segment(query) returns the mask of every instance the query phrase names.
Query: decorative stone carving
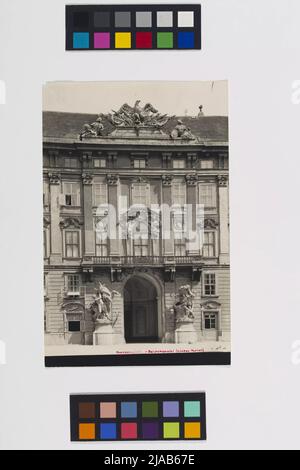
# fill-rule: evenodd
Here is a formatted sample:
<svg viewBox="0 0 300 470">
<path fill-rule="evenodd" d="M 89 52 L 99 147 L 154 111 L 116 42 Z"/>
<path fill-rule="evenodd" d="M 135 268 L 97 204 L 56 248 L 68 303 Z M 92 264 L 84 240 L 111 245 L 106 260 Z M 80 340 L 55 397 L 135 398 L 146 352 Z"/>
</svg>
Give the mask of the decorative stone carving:
<svg viewBox="0 0 300 470">
<path fill-rule="evenodd" d="M 79 138 L 82 140 L 85 138 L 93 138 L 102 136 L 103 134 L 104 127 L 103 122 L 102 115 L 99 115 L 95 122 L 91 124 L 84 124 L 83 129 L 83 130 L 80 134 Z"/>
<path fill-rule="evenodd" d="M 60 222 L 60 225 L 61 229 L 74 228 L 79 229 L 83 224 L 83 222 L 76 218 L 70 217 L 68 218 L 66 218 Z"/>
<path fill-rule="evenodd" d="M 89 308 L 89 312 L 91 313 L 95 326 L 95 330 L 93 336 L 93 345 L 110 345 L 114 344 L 114 338 L 115 336 L 114 327 L 118 319 L 118 314 L 114 319 L 112 311 L 112 305 L 114 296 L 119 294 L 115 291 L 110 291 L 105 285 L 99 282 L 98 289 L 96 289 L 96 295 L 92 297 L 95 298 L 94 299 Z"/>
<path fill-rule="evenodd" d="M 120 109 L 117 111 L 112 110 L 112 113 L 108 114 L 107 118 L 112 125 L 116 127 L 150 127 L 161 128 L 169 121 L 170 117 L 166 114 L 162 115 L 151 105 L 153 104 L 148 103 L 142 108 L 140 105 L 141 100 L 137 100 L 133 107 L 132 107 L 126 103 L 122 105 Z"/>
<path fill-rule="evenodd" d="M 189 344 L 197 342 L 197 335 L 194 324 L 193 301 L 195 296 L 191 289 L 191 285 L 184 285 L 179 288 L 177 296 L 176 295 L 177 301 L 174 305 L 173 309 L 175 316 L 176 320 L 175 341 L 177 343 L 184 343 Z"/>
<path fill-rule="evenodd" d="M 225 175 L 220 175 L 216 178 L 218 179 L 218 183 L 220 187 L 227 187 L 228 181 L 228 177 Z"/>
<path fill-rule="evenodd" d="M 185 124 L 184 125 L 182 120 L 178 120 L 177 123 L 176 127 L 174 129 L 170 134 L 172 139 L 192 140 L 195 140 L 196 138 L 192 133 L 189 127 L 188 128 Z"/>
<path fill-rule="evenodd" d="M 204 221 L 204 228 L 207 229 L 216 229 L 218 225 L 218 222 L 213 218 L 205 218 Z"/>
<path fill-rule="evenodd" d="M 79 301 L 75 301 L 71 300 L 73 301 L 67 301 L 63 302 L 62 307 L 62 308 L 68 316 L 69 315 L 83 315 L 84 311 L 84 307 L 82 303 Z"/>
<path fill-rule="evenodd" d="M 148 182 L 149 181 L 145 178 L 141 176 L 136 176 L 138 177 L 134 177 L 131 179 L 132 183 L 143 183 L 147 184 Z"/>
<path fill-rule="evenodd" d="M 61 176 L 58 174 L 52 173 L 48 173 L 49 181 L 50 184 L 55 185 L 59 185 L 61 181 Z"/>
<path fill-rule="evenodd" d="M 178 294 L 176 295 L 177 301 L 174 305 L 174 310 L 176 317 L 176 322 L 187 321 L 194 321 L 193 306 L 193 299 L 195 296 L 191 289 L 191 285 L 184 285 L 179 288 Z"/>
<path fill-rule="evenodd" d="M 108 174 L 107 177 L 107 182 L 109 186 L 114 186 L 118 185 L 119 181 L 119 175 L 113 174 Z"/>
<path fill-rule="evenodd" d="M 118 318 L 113 319 L 112 311 L 112 307 L 113 299 L 115 295 L 119 295 L 117 291 L 111 291 L 103 284 L 100 281 L 98 287 L 96 290 L 96 295 L 93 296 L 94 299 L 90 306 L 90 311 L 92 315 L 94 322 L 110 323 L 114 326 Z"/>
<path fill-rule="evenodd" d="M 88 174 L 84 174 L 83 173 L 82 178 L 83 185 L 92 185 L 93 181 L 93 179 L 92 175 Z"/>
<path fill-rule="evenodd" d="M 222 305 L 218 302 L 209 300 L 202 303 L 201 306 L 204 310 L 218 310 L 221 306 Z"/>
<path fill-rule="evenodd" d="M 162 182 L 163 186 L 170 186 L 172 185 L 173 175 L 168 174 L 166 175 L 162 175 Z"/>
<path fill-rule="evenodd" d="M 193 173 L 191 173 L 186 175 L 186 181 L 188 186 L 196 186 L 198 182 L 198 178 L 197 174 Z"/>
</svg>

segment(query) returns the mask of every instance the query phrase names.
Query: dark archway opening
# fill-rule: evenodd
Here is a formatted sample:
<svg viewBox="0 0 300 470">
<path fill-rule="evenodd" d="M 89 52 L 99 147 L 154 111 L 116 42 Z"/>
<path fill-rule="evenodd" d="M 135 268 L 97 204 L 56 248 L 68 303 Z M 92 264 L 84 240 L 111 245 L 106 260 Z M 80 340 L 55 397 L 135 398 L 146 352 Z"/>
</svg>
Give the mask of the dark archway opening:
<svg viewBox="0 0 300 470">
<path fill-rule="evenodd" d="M 124 309 L 125 337 L 126 343 L 154 343 L 159 342 L 158 331 L 158 294 L 154 285 L 143 277 L 135 276 L 129 279 L 124 288 Z"/>
</svg>

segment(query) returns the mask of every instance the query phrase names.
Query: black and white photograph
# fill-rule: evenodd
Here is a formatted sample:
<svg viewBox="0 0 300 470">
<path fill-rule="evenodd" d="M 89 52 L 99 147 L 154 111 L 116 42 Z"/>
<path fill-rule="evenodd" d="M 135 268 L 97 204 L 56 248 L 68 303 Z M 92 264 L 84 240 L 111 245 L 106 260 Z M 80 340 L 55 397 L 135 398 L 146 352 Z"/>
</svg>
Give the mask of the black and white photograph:
<svg viewBox="0 0 300 470">
<path fill-rule="evenodd" d="M 228 138 L 227 81 L 175 82 L 52 82 L 44 85 L 43 96 L 44 314 L 46 365 L 105 365 L 166 364 L 230 364 L 230 330 L 229 189 L 229 145 Z"/>
</svg>

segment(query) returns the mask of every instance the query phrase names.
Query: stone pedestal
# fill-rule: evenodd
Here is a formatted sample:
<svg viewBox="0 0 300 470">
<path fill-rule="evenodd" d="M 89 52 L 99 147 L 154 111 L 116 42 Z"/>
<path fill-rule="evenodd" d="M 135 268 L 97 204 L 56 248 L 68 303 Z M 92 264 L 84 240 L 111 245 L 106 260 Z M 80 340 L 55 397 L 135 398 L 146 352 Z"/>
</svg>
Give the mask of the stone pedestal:
<svg viewBox="0 0 300 470">
<path fill-rule="evenodd" d="M 113 328 L 111 322 L 99 321 L 97 321 L 95 325 L 95 330 L 93 334 L 93 345 L 113 345 L 114 343 L 114 337 L 115 337 Z"/>
<path fill-rule="evenodd" d="M 192 344 L 197 342 L 197 335 L 193 321 L 185 320 L 181 321 L 177 321 L 176 325 L 175 336 L 175 343 L 180 344 Z"/>
</svg>

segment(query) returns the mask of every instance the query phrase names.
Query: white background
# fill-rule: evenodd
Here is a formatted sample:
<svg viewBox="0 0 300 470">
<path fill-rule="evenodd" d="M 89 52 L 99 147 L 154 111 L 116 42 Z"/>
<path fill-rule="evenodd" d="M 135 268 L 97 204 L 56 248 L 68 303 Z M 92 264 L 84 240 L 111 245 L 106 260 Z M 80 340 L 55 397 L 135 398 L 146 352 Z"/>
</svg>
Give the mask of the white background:
<svg viewBox="0 0 300 470">
<path fill-rule="evenodd" d="M 64 52 L 64 0 L 0 0 L 0 79 L 6 80 L 8 104 L 0 106 L 1 125 L 0 154 L 1 161 L 0 182 L 1 225 L 0 240 L 1 272 L 0 337 L 7 345 L 7 366 L 0 366 L 0 448 L 5 449 L 86 449 L 90 448 L 121 449 L 193 449 L 300 448 L 299 424 L 300 420 L 300 365 L 292 365 L 292 343 L 300 338 L 299 239 L 299 139 L 300 105 L 292 104 L 292 82 L 300 78 L 300 0 L 203 0 L 203 51 L 101 52 Z M 46 370 L 43 365 L 42 212 L 42 131 L 41 112 L 42 83 L 51 80 L 206 80 L 229 79 L 230 154 L 231 168 L 231 227 L 233 362 L 231 367 L 170 367 L 54 369 Z M 207 394 L 208 442 L 202 443 L 71 444 L 69 440 L 69 419 L 68 396 L 73 392 L 182 391 L 206 390 Z"/>
</svg>

